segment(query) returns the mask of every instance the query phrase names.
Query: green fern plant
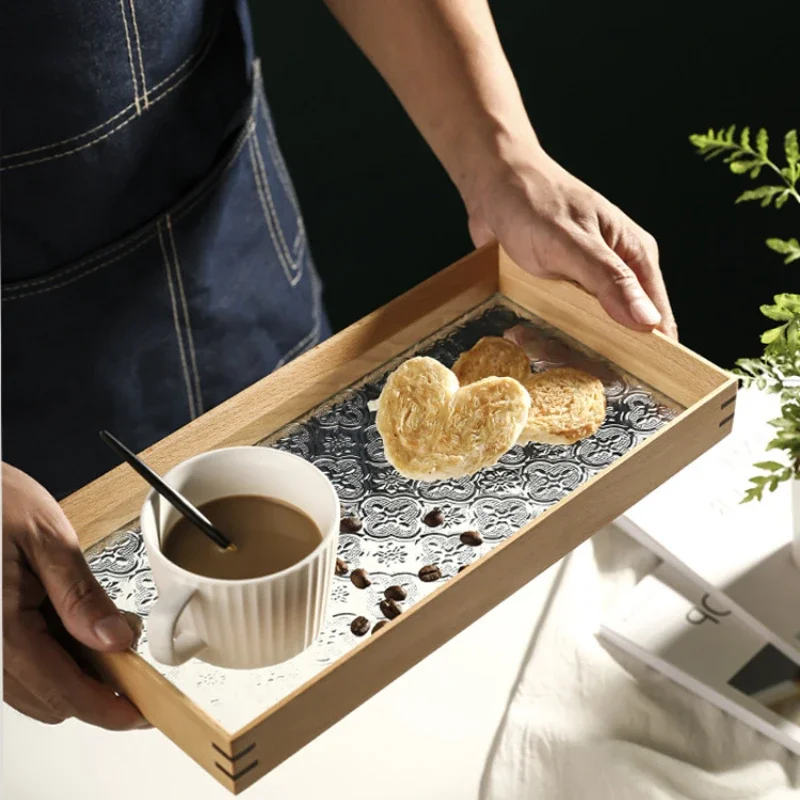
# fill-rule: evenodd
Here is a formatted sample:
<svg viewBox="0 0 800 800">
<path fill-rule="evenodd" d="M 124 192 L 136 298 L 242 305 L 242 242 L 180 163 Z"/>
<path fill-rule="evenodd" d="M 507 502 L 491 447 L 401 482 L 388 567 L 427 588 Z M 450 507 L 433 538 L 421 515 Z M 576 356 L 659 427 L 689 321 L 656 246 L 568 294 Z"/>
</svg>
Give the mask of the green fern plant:
<svg viewBox="0 0 800 800">
<path fill-rule="evenodd" d="M 774 491 L 781 482 L 800 477 L 800 294 L 783 293 L 775 296 L 773 305 L 761 305 L 761 313 L 773 322 L 781 323 L 764 332 L 760 338 L 765 350 L 760 358 L 738 359 L 734 371 L 745 386 L 755 385 L 758 389 L 780 395 L 781 416 L 769 422 L 777 432 L 766 448 L 782 452 L 786 461 L 762 461 L 753 465 L 763 473 L 752 477 L 742 502 L 762 499 L 765 490 Z M 690 141 L 707 160 L 722 156 L 732 172 L 757 179 L 765 169 L 778 176 L 780 181 L 744 191 L 736 198 L 736 203 L 758 201 L 762 207 L 773 207 L 780 210 L 792 199 L 800 204 L 800 152 L 797 130 L 790 130 L 783 139 L 786 166 L 780 166 L 770 159 L 768 132 L 760 128 L 755 137 L 755 148 L 751 144 L 750 128 L 744 127 L 736 137 L 736 125 L 725 129 L 690 136 Z M 800 242 L 795 238 L 784 239 L 770 238 L 765 242 L 770 249 L 784 256 L 784 265 L 800 260 Z"/>
</svg>

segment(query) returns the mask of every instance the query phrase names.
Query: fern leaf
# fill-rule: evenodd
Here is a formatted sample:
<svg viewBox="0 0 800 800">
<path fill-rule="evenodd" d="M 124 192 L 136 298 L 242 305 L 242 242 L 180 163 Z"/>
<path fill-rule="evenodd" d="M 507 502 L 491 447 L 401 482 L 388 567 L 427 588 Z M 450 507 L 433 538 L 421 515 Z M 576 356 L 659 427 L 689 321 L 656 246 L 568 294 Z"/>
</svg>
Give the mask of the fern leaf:
<svg viewBox="0 0 800 800">
<path fill-rule="evenodd" d="M 794 238 L 787 240 L 783 240 L 776 238 L 766 239 L 766 243 L 769 248 L 778 253 L 786 256 L 783 264 L 788 264 L 800 259 L 800 242 Z"/>
<path fill-rule="evenodd" d="M 776 186 L 766 185 L 754 189 L 745 191 L 736 199 L 736 203 L 751 201 L 760 199 L 762 208 L 768 206 L 775 196 L 784 193 L 788 193 L 785 186 Z"/>
<path fill-rule="evenodd" d="M 788 310 L 777 305 L 762 305 L 760 308 L 761 313 L 769 319 L 779 322 L 786 322 L 791 321 L 794 317 L 791 311 Z"/>
<path fill-rule="evenodd" d="M 785 324 L 765 331 L 761 336 L 761 342 L 766 345 L 772 344 L 778 341 L 782 336 L 786 327 Z"/>
<path fill-rule="evenodd" d="M 692 134 L 689 138 L 692 144 L 699 149 L 704 150 L 713 147 L 720 147 L 719 142 L 717 141 L 713 131 L 709 130 L 708 134 Z"/>
<path fill-rule="evenodd" d="M 758 152 L 764 160 L 768 158 L 768 134 L 765 128 L 760 128 L 757 134 L 756 141 L 756 147 Z"/>
<path fill-rule="evenodd" d="M 786 327 L 785 336 L 789 350 L 796 350 L 800 345 L 800 320 L 795 319 Z"/>
<path fill-rule="evenodd" d="M 781 293 L 774 296 L 774 301 L 776 306 L 785 310 L 792 314 L 792 318 L 800 318 L 800 294 L 792 293 Z"/>
<path fill-rule="evenodd" d="M 773 461 L 766 461 L 762 462 L 756 462 L 753 466 L 757 468 L 765 471 L 774 472 L 784 469 L 784 465 L 779 462 Z"/>
<path fill-rule="evenodd" d="M 796 173 L 798 162 L 800 162 L 800 146 L 798 143 L 798 137 L 797 130 L 794 129 L 787 132 L 784 141 L 785 153 L 789 167 L 793 175 Z"/>
<path fill-rule="evenodd" d="M 740 144 L 742 149 L 746 150 L 750 150 L 750 130 L 747 126 L 742 129 L 740 136 Z"/>
<path fill-rule="evenodd" d="M 740 503 L 744 504 L 745 503 L 750 502 L 754 500 L 760 500 L 762 496 L 762 491 L 755 488 L 751 488 L 746 491 L 744 496 Z"/>
<path fill-rule="evenodd" d="M 729 162 L 729 167 L 732 172 L 736 174 L 744 174 L 758 167 L 758 162 L 752 160 L 748 161 L 738 160 Z"/>
</svg>

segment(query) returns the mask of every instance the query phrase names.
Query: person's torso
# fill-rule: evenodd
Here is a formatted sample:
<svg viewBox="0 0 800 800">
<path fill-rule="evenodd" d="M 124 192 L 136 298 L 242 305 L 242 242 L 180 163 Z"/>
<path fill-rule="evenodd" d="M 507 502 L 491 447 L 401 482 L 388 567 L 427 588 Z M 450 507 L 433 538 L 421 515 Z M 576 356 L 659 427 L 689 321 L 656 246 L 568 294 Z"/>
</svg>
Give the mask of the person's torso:
<svg viewBox="0 0 800 800">
<path fill-rule="evenodd" d="M 224 143 L 245 121 L 252 51 L 245 8 L 235 0 L 85 0 L 13 0 L 5 5 L 0 33 L 3 113 L 0 122 L 0 163 L 3 192 L 3 271 L 5 280 L 27 279 L 77 258 L 128 233 L 180 197 L 212 168 Z"/>
<path fill-rule="evenodd" d="M 316 343 L 328 330 L 296 198 L 275 137 L 257 62 L 253 61 L 249 23 L 244 0 L 32 0 L 13 0 L 5 6 L 0 34 L 3 110 L 0 134 L 0 180 L 2 184 L 3 358 L 3 458 L 37 477 L 57 495 L 64 495 L 114 464 L 97 439 L 97 428 L 108 427 L 138 450 L 182 425 Z"/>
</svg>

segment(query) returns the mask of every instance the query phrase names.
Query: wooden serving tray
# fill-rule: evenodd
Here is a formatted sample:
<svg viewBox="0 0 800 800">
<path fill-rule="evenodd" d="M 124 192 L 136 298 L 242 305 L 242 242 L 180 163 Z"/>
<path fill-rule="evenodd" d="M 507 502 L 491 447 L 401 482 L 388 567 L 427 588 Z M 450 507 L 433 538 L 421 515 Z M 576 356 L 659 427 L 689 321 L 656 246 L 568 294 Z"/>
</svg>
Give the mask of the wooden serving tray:
<svg viewBox="0 0 800 800">
<path fill-rule="evenodd" d="M 377 593 L 355 592 L 346 578 L 337 578 L 330 622 L 313 650 L 282 666 L 253 671 L 225 671 L 199 664 L 169 669 L 153 662 L 146 647 L 146 612 L 155 594 L 135 521 L 147 490 L 141 479 L 122 465 L 62 501 L 94 571 L 117 603 L 145 617 L 145 635 L 136 652 L 90 655 L 98 670 L 141 709 L 142 714 L 233 793 L 240 792 L 590 536 L 730 432 L 734 413 L 737 382 L 732 376 L 658 333 L 636 333 L 611 321 L 594 298 L 570 283 L 538 280 L 519 268 L 494 244 L 469 255 L 143 452 L 146 459 L 159 473 L 200 452 L 232 445 L 259 444 L 297 451 L 329 473 L 345 506 L 366 517 L 364 531 L 341 539 L 340 552 L 354 566 L 367 565 L 379 590 L 387 582 L 404 582 L 410 589 L 404 612 L 378 633 L 358 639 L 349 633 L 349 621 L 356 613 L 376 617 Z M 398 477 L 386 464 L 368 407 L 391 368 L 415 352 L 431 353 L 448 365 L 483 333 L 499 334 L 519 324 L 532 335 L 534 369 L 576 359 L 604 376 L 610 412 L 597 436 L 569 448 L 530 444 L 515 450 L 473 479 L 424 486 Z M 457 525 L 483 528 L 485 543 L 478 551 L 459 545 Z M 435 504 L 444 507 L 451 524 L 430 531 L 418 518 Z M 431 585 L 415 581 L 417 567 L 434 559 L 442 566 L 443 579 Z M 319 430 L 326 453 L 307 444 Z M 234 692 L 238 706 L 222 695 Z M 347 463 L 360 477 L 347 476 Z"/>
</svg>

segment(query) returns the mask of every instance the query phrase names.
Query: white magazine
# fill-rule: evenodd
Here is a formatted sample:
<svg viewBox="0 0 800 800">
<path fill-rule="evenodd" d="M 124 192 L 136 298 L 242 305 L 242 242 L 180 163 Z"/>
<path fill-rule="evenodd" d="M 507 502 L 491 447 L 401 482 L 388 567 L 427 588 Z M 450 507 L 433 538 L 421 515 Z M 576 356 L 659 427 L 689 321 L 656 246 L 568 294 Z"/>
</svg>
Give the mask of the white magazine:
<svg viewBox="0 0 800 800">
<path fill-rule="evenodd" d="M 775 493 L 765 493 L 764 501 L 741 504 L 748 478 L 758 472 L 752 465 L 756 461 L 777 460 L 775 454 L 766 454 L 765 447 L 776 431 L 766 421 L 779 415 L 778 398 L 754 390 L 740 391 L 733 433 L 633 507 L 615 524 L 711 595 L 715 600 L 728 606 L 759 635 L 800 664 L 800 571 L 792 559 L 791 493 L 786 482 Z"/>
<path fill-rule="evenodd" d="M 597 637 L 606 640 L 794 752 L 800 754 L 800 667 L 754 631 L 728 610 L 709 600 L 707 593 L 668 564 L 662 564 L 631 591 L 616 614 L 601 626 Z"/>
</svg>

